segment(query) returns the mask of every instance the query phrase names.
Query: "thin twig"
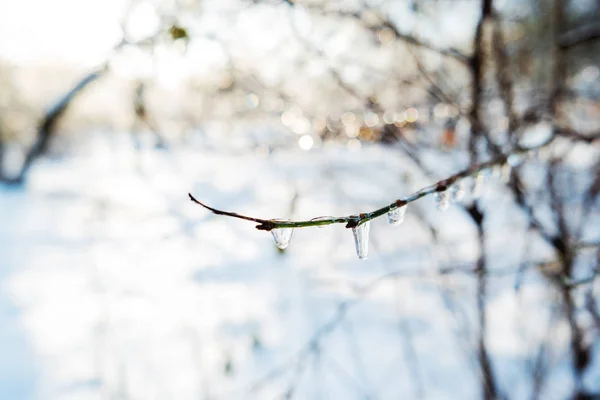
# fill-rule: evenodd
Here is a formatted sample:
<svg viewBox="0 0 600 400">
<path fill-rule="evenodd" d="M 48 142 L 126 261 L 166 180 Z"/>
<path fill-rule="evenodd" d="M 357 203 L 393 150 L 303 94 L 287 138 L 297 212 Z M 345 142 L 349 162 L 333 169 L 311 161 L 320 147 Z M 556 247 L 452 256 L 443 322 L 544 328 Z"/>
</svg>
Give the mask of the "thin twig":
<svg viewBox="0 0 600 400">
<path fill-rule="evenodd" d="M 314 218 L 315 219 L 300 221 L 289 221 L 274 219 L 264 219 L 245 215 L 233 212 L 220 210 L 207 205 L 199 201 L 190 192 L 188 194 L 191 201 L 203 207 L 217 215 L 221 215 L 250 221 L 258 223 L 255 229 L 269 231 L 274 229 L 289 228 L 300 228 L 318 226 L 322 226 L 344 223 L 346 228 L 353 228 L 366 222 L 384 215 L 393 210 L 404 206 L 408 204 L 433 193 L 445 191 L 457 181 L 463 178 L 475 175 L 485 169 L 506 163 L 509 155 L 502 155 L 487 162 L 475 164 L 464 170 L 432 185 L 421 189 L 406 197 L 396 200 L 388 205 L 373 211 L 342 217 Z M 537 146 L 530 148 L 517 150 L 510 155 L 525 154 L 531 150 L 545 146 L 551 142 L 554 138 L 549 138 L 548 140 Z"/>
</svg>

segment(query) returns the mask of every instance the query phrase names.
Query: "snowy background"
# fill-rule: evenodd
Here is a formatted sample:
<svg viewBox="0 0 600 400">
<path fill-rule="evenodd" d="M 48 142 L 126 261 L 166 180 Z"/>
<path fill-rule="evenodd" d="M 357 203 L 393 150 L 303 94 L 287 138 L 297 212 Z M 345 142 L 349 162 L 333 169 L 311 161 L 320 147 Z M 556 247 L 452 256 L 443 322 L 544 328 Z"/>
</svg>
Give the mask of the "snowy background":
<svg viewBox="0 0 600 400">
<path fill-rule="evenodd" d="M 25 399 L 475 399 L 484 397 L 478 347 L 483 336 L 500 397 L 515 399 L 567 399 L 576 391 L 600 394 L 600 322 L 596 319 L 600 284 L 595 277 L 572 289 L 575 315 L 591 358 L 578 389 L 572 363 L 570 329 L 553 276 L 553 250 L 532 231 L 529 218 L 506 185 L 487 170 L 482 199 L 476 200 L 485 213 L 486 329 L 481 333 L 476 262 L 479 255 L 477 228 L 465 209 L 475 201 L 471 193 L 444 212 L 438 211 L 432 195 L 408 205 L 405 222 L 393 228 L 384 217 L 371 222 L 369 258 L 357 259 L 351 230 L 339 226 L 296 229 L 287 250 L 278 250 L 269 232 L 257 231 L 252 223 L 214 215 L 189 201 L 187 192 L 213 207 L 259 217 L 303 220 L 321 216 L 342 216 L 373 210 L 469 167 L 468 153 L 441 147 L 425 146 L 418 161 L 427 167 L 427 174 L 401 145 L 359 140 L 355 134 L 329 141 L 317 135 L 300 108 L 233 126 L 222 120 L 201 123 L 170 139 L 167 148 L 157 147 L 151 130 L 128 125 L 119 79 L 155 77 L 164 96 L 156 115 L 166 119 L 181 99 L 175 82 L 193 68 L 174 65 L 169 52 L 150 73 L 141 72 L 138 53 L 110 64 L 116 79 L 80 97 L 50 152 L 36 161 L 22 186 L 0 185 L 0 399 Z M 4 59 L 15 65 L 11 80 L 32 106 L 47 107 L 61 81 L 74 81 L 56 73 L 56 82 L 32 83 L 35 67 L 48 72 L 60 61 L 80 71 L 102 61 L 118 41 L 120 3 L 63 1 L 52 6 L 42 1 L 0 2 L 0 48 Z M 534 194 L 545 181 L 550 158 L 563 154 L 563 179 L 576 189 L 564 212 L 578 223 L 583 241 L 597 243 L 600 238 L 600 209 L 597 202 L 583 222 L 579 200 L 593 181 L 600 150 L 594 142 L 574 146 L 557 139 L 550 147 L 529 156 L 519 169 Z M 408 132 L 431 144 L 443 126 L 447 112 L 403 107 L 393 117 L 423 121 L 423 127 Z M 586 280 L 600 260 L 597 246 L 578 252 L 574 279 Z M 459 41 L 473 29 L 477 14 L 468 11 L 461 29 L 437 21 L 456 35 L 439 43 L 441 47 Z M 600 87 L 597 67 L 585 64 L 574 83 Z M 240 23 L 241 31 L 256 32 L 261 52 L 269 52 L 268 34 L 253 26 L 249 17 Z M 23 144 L 8 145 L 6 168 L 22 161 Z M 347 127 L 354 121 L 339 103 L 330 106 Z M 246 90 L 241 107 L 253 110 L 260 99 Z M 553 214 L 542 205 L 535 215 L 550 227 Z M 458 142 L 465 143 L 468 130 L 463 121 L 457 127 Z M 550 129 L 542 122 L 530 130 L 534 138 Z M 110 123 L 96 123 L 106 109 L 113 113 Z M 351 69 L 342 74 L 351 82 L 363 82 Z M 335 94 L 327 92 L 315 101 L 328 103 Z M 434 34 L 405 20 L 425 37 Z M 153 18 L 138 10 L 144 23 Z M 216 55 L 202 47 L 197 54 Z M 303 13 L 296 16 L 302 28 Z M 39 10 L 32 18 L 29 7 Z"/>
</svg>

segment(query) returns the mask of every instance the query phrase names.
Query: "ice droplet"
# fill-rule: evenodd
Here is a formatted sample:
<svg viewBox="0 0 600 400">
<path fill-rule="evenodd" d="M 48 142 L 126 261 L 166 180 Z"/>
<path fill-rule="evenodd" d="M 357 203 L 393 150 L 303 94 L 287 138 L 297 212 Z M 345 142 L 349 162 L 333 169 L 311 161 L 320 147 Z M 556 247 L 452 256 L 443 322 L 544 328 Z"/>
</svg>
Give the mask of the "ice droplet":
<svg viewBox="0 0 600 400">
<path fill-rule="evenodd" d="M 403 206 L 398 208 L 396 208 L 392 210 L 387 213 L 388 223 L 393 226 L 397 226 L 401 224 L 403 221 L 405 216 L 406 210 L 406 205 Z"/>
<path fill-rule="evenodd" d="M 356 252 L 359 259 L 366 259 L 368 256 L 369 234 L 370 228 L 370 221 L 367 221 L 353 228 L 352 229 L 355 241 Z"/>
<path fill-rule="evenodd" d="M 451 193 L 452 200 L 456 202 L 459 202 L 465 197 L 464 182 L 459 180 L 452 186 Z"/>
<path fill-rule="evenodd" d="M 277 247 L 282 250 L 287 248 L 291 239 L 293 232 L 293 228 L 278 228 L 270 230 L 271 232 Z"/>
<path fill-rule="evenodd" d="M 447 190 L 439 192 L 435 192 L 435 196 L 436 208 L 440 211 L 445 211 L 449 208 L 450 202 L 450 198 L 449 194 Z"/>
</svg>

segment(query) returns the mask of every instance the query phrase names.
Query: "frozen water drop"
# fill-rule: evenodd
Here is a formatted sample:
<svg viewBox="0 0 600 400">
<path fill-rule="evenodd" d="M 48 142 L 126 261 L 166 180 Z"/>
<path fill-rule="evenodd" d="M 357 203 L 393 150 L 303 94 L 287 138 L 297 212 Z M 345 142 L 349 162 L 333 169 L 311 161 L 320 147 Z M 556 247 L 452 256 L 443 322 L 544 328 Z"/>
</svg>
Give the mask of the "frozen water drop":
<svg viewBox="0 0 600 400">
<path fill-rule="evenodd" d="M 282 250 L 287 248 L 291 239 L 293 232 L 293 228 L 278 228 L 271 230 L 271 232 L 277 247 Z"/>
<path fill-rule="evenodd" d="M 401 224 L 403 222 L 405 215 L 407 205 L 400 207 L 392 210 L 387 213 L 388 223 L 393 226 L 397 226 Z"/>
<path fill-rule="evenodd" d="M 450 198 L 449 194 L 447 190 L 439 192 L 435 192 L 435 198 L 436 206 L 439 211 L 445 211 L 449 208 L 450 202 Z"/>
<path fill-rule="evenodd" d="M 464 182 L 459 180 L 452 186 L 451 193 L 452 200 L 456 202 L 459 202 L 464 199 L 465 195 L 464 184 Z"/>
<path fill-rule="evenodd" d="M 370 228 L 370 221 L 367 221 L 353 228 L 352 229 L 355 241 L 356 252 L 359 259 L 366 259 L 368 256 L 369 234 Z"/>
</svg>

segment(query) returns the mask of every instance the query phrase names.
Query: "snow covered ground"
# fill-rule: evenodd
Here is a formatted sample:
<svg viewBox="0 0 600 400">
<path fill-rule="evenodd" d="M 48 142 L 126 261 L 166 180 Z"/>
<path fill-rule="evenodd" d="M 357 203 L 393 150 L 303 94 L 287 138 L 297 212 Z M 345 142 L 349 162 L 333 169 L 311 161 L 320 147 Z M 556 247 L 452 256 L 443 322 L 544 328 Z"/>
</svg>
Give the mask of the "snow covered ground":
<svg viewBox="0 0 600 400">
<path fill-rule="evenodd" d="M 475 228 L 459 205 L 441 214 L 430 197 L 410 205 L 403 225 L 390 227 L 384 217 L 372 222 L 369 259 L 357 259 L 351 231 L 341 226 L 297 229 L 284 253 L 275 247 L 270 234 L 255 230 L 252 223 L 213 215 L 188 200 L 187 192 L 215 207 L 261 217 L 303 219 L 323 215 L 345 215 L 374 209 L 433 182 L 417 173 L 411 162 L 397 150 L 373 145 L 355 151 L 336 143 L 306 151 L 295 148 L 256 148 L 253 152 L 236 145 L 208 147 L 203 139 L 168 151 L 145 148 L 136 153 L 128 135 L 92 131 L 83 148 L 69 156 L 37 161 L 24 189 L 0 189 L 0 399 L 274 399 L 292 395 L 299 399 L 472 399 L 481 397 L 481 380 L 477 363 L 476 282 L 473 273 L 439 273 L 442 268 L 470 268 L 477 255 Z M 564 399 L 574 390 L 569 355 L 569 331 L 565 320 L 556 317 L 556 294 L 535 271 L 526 271 L 519 291 L 514 288 L 519 261 L 537 245 L 524 240 L 527 223 L 498 181 L 486 185 L 489 279 L 487 344 L 501 391 L 511 398 L 529 398 L 532 388 L 532 364 L 540 343 L 546 341 L 551 357 L 541 398 Z M 599 345 L 591 342 L 595 353 L 585 378 L 586 388 L 600 390 Z M 446 159 L 447 176 L 465 166 Z M 437 228 L 438 242 L 433 241 L 428 223 Z"/>
</svg>

